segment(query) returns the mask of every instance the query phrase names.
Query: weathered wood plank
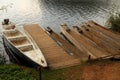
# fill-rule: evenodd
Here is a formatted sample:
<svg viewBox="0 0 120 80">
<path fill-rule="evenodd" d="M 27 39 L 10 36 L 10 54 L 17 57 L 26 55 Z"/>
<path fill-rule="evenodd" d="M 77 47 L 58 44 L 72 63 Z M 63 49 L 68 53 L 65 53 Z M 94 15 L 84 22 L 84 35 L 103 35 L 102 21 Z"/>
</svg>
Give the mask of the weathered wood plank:
<svg viewBox="0 0 120 80">
<path fill-rule="evenodd" d="M 90 45 L 87 40 L 86 37 L 81 35 L 82 36 L 79 35 L 75 32 L 70 29 L 68 32 L 68 28 L 69 29 L 66 25 L 62 25 L 64 26 L 61 26 L 61 30 L 64 35 L 72 42 L 74 42 L 72 43 L 82 51 L 87 53 L 88 54 L 93 56 L 91 57 L 95 57 L 106 56 L 102 53 L 104 52 L 102 52 L 96 48 Z M 67 29 L 67 30 L 66 31 L 66 29 Z"/>
<path fill-rule="evenodd" d="M 85 54 L 87 53 L 82 53 L 79 49 L 67 41 L 65 40 L 59 35 L 52 30 L 53 29 L 47 28 L 46 30 L 50 37 L 61 47 L 68 53 L 70 54 L 68 55 L 72 55 L 72 56 L 77 58 L 75 59 L 79 58 L 81 60 L 87 60 L 89 55 Z"/>
<path fill-rule="evenodd" d="M 83 24 L 86 26 L 83 26 L 87 29 L 89 29 L 89 32 L 94 34 L 98 37 L 105 41 L 106 42 L 110 44 L 114 47 L 118 49 L 119 47 L 120 49 L 120 43 L 119 43 L 115 40 L 112 38 L 111 38 L 105 34 L 96 30 L 92 27 L 87 25 L 88 24 Z"/>
<path fill-rule="evenodd" d="M 107 54 L 110 54 L 102 48 L 94 42 L 87 37 L 83 35 L 82 31 L 81 33 L 82 30 L 78 27 L 74 27 L 73 30 L 81 37 L 85 39 L 89 46 L 90 45 L 94 47 L 94 48 L 100 50 L 98 51 L 102 52 L 102 55 L 104 52 L 105 56 Z"/>
<path fill-rule="evenodd" d="M 83 35 L 84 35 L 93 41 L 101 47 L 105 49 L 108 53 L 113 54 L 118 54 L 119 52 L 119 50 L 115 49 L 117 48 L 112 47 L 112 45 L 103 40 L 97 36 L 95 36 L 97 35 L 89 31 L 89 29 L 88 29 L 84 26 L 86 25 L 82 26 L 81 30 L 83 31 Z M 117 50 L 117 51 L 116 52 L 116 50 Z"/>
<path fill-rule="evenodd" d="M 110 37 L 115 40 L 119 43 L 120 43 L 120 35 L 118 34 L 116 34 L 108 29 L 100 25 L 93 21 L 88 21 L 86 24 L 90 25 L 92 27 L 96 30 L 103 33 L 104 34 Z"/>
</svg>

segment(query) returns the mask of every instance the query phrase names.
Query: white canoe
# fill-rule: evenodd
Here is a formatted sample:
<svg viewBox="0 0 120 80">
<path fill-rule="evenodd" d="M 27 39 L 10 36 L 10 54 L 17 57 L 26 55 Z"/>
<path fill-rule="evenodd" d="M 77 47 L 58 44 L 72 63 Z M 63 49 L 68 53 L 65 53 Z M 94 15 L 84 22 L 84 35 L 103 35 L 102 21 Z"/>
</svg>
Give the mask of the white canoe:
<svg viewBox="0 0 120 80">
<path fill-rule="evenodd" d="M 25 64 L 26 65 L 34 67 L 42 66 L 43 67 L 47 67 L 47 63 L 44 56 L 42 52 L 35 42 L 29 34 L 24 30 L 23 26 L 16 26 L 12 23 L 7 24 L 9 25 L 2 25 L 2 31 L 3 35 L 4 45 L 7 46 L 7 49 L 5 50 L 10 49 L 8 50 L 12 52 L 12 56 L 13 54 L 20 62 Z"/>
</svg>

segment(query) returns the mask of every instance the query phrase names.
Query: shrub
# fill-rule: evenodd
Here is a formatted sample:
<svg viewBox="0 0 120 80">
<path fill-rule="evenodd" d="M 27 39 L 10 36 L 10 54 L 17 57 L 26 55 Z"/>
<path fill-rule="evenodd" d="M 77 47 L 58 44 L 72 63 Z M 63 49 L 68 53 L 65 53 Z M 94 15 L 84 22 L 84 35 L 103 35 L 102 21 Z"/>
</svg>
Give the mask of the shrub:
<svg viewBox="0 0 120 80">
<path fill-rule="evenodd" d="M 112 14 L 108 20 L 110 29 L 112 29 L 114 31 L 120 32 L 120 13 L 116 13 Z"/>
</svg>

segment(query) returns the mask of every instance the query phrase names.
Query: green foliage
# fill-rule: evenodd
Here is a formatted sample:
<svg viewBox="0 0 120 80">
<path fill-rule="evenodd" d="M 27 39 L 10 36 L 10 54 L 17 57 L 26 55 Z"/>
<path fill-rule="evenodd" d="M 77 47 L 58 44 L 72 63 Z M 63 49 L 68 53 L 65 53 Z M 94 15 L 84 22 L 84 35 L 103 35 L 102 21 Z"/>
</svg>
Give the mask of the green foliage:
<svg viewBox="0 0 120 80">
<path fill-rule="evenodd" d="M 38 72 L 36 70 L 28 68 L 22 67 L 21 67 L 17 65 L 11 64 L 13 65 L 8 64 L 10 65 L 6 64 L 4 65 L 0 65 L 0 80 L 38 80 L 39 79 Z"/>
<path fill-rule="evenodd" d="M 114 31 L 120 32 L 120 13 L 115 13 L 111 15 L 108 21 L 110 24 L 110 29 L 112 29 Z"/>
</svg>

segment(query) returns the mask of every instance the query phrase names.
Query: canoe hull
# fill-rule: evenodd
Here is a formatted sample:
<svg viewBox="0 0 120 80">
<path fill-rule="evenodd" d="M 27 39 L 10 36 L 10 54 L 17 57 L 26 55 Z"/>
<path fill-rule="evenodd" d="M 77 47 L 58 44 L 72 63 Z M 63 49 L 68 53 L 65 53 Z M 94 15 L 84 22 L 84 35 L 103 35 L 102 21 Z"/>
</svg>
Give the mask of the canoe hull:
<svg viewBox="0 0 120 80">
<path fill-rule="evenodd" d="M 3 42 L 6 52 L 9 56 L 10 57 L 12 57 L 12 61 L 11 59 L 12 62 L 16 62 L 27 66 L 36 68 L 40 67 L 40 65 L 30 59 L 25 55 L 21 52 L 8 41 L 4 35 L 3 38 Z"/>
</svg>

